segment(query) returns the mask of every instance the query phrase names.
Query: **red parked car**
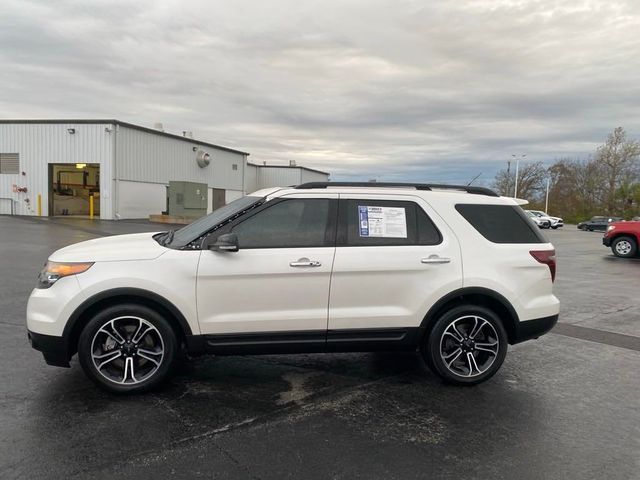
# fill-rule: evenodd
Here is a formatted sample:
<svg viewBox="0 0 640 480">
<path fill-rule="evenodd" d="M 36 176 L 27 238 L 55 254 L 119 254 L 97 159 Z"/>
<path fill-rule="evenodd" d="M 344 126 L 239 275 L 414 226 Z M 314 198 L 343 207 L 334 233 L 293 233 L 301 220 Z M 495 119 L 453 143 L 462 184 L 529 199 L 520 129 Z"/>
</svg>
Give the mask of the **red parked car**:
<svg viewBox="0 0 640 480">
<path fill-rule="evenodd" d="M 640 244 L 640 221 L 632 221 L 626 222 L 614 222 L 609 225 L 603 238 L 603 244 L 611 249 L 615 256 L 627 258 L 636 256 L 638 253 L 638 247 Z"/>
</svg>

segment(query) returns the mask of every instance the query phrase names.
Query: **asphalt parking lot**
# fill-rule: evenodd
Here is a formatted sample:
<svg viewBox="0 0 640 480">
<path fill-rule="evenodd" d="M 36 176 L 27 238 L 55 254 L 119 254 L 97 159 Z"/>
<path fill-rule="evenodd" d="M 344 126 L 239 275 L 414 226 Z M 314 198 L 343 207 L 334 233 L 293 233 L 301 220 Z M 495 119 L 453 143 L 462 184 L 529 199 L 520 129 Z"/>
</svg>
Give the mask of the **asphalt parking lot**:
<svg viewBox="0 0 640 480">
<path fill-rule="evenodd" d="M 47 254 L 65 245 L 103 235 L 162 229 L 144 222 L 106 222 L 66 219 L 49 220 L 0 216 L 0 478 L 156 478 L 370 478 L 512 478 L 531 479 L 582 478 L 640 479 L 640 261 L 615 258 L 601 243 L 602 234 L 577 231 L 572 225 L 547 234 L 557 248 L 559 261 L 556 293 L 562 303 L 561 322 L 552 333 L 540 339 L 511 347 L 503 368 L 490 382 L 469 389 L 446 386 L 424 368 L 418 354 L 351 354 L 200 358 L 183 366 L 174 378 L 159 391 L 136 397 L 116 397 L 103 392 L 86 379 L 75 359 L 70 370 L 49 367 L 27 342 L 24 315 L 28 296 Z"/>
</svg>

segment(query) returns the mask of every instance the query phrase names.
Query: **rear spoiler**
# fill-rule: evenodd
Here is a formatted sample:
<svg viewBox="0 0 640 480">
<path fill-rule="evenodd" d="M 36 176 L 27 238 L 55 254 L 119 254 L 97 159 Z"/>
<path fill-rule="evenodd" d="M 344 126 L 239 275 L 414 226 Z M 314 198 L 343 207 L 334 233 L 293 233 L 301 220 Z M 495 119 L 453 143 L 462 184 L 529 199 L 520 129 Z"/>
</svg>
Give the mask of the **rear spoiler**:
<svg viewBox="0 0 640 480">
<path fill-rule="evenodd" d="M 525 199 L 510 197 L 500 197 L 503 198 L 508 199 L 513 201 L 517 204 L 521 206 L 529 204 L 529 201 Z"/>
</svg>

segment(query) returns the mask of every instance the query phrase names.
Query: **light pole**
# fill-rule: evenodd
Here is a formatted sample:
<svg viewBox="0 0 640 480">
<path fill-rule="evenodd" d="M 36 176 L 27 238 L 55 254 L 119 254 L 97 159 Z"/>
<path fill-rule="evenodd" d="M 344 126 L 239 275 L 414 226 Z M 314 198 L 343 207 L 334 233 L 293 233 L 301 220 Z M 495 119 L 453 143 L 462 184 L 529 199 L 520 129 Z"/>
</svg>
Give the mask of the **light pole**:
<svg viewBox="0 0 640 480">
<path fill-rule="evenodd" d="M 549 192 L 550 183 L 550 179 L 548 176 L 546 184 L 546 189 L 545 208 L 545 214 L 549 215 L 548 214 L 548 210 Z"/>
<path fill-rule="evenodd" d="M 518 181 L 519 167 L 519 163 L 520 159 L 524 159 L 526 156 L 526 154 L 520 155 L 520 157 L 514 154 L 512 154 L 512 156 L 515 160 L 516 161 L 515 182 L 514 194 L 514 198 L 517 198 L 518 188 Z"/>
</svg>

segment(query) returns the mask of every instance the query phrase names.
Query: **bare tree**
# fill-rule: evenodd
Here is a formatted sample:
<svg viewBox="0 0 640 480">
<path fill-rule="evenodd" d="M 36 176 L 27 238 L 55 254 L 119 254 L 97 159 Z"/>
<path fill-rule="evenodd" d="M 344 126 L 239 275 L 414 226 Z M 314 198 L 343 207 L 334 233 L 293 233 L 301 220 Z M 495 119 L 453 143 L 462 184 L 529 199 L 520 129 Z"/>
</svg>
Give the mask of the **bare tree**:
<svg viewBox="0 0 640 480">
<path fill-rule="evenodd" d="M 605 183 L 605 194 L 607 210 L 611 214 L 623 208 L 623 203 L 619 203 L 620 196 L 616 194 L 616 190 L 624 184 L 630 185 L 638 180 L 638 159 L 640 156 L 640 143 L 636 141 L 627 140 L 625 130 L 621 127 L 617 127 L 608 137 L 606 143 L 597 149 L 596 160 L 602 170 Z"/>
<path fill-rule="evenodd" d="M 519 169 L 518 178 L 518 197 L 532 201 L 544 190 L 545 180 L 547 174 L 544 166 L 542 162 L 522 164 Z M 515 172 L 509 172 L 508 169 L 502 169 L 496 174 L 493 184 L 493 188 L 499 193 L 504 196 L 513 196 L 514 192 L 513 189 L 515 185 Z"/>
</svg>

